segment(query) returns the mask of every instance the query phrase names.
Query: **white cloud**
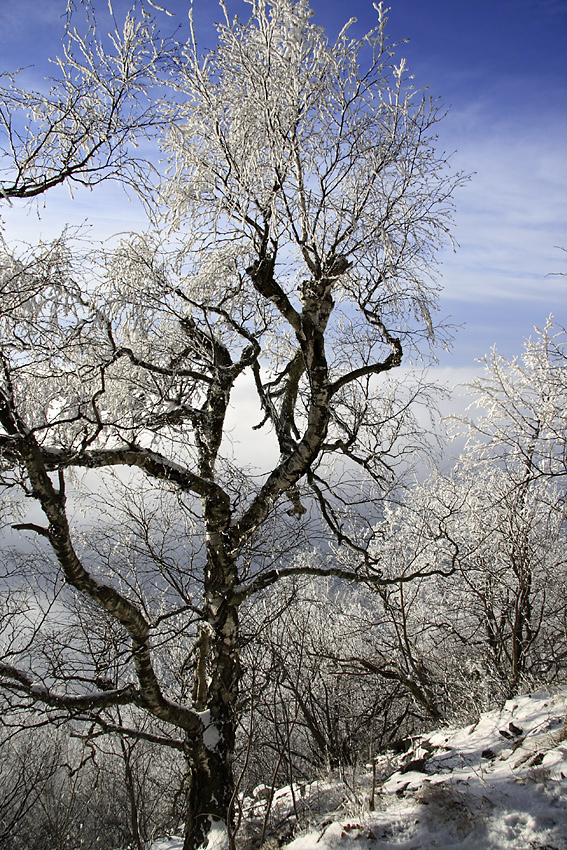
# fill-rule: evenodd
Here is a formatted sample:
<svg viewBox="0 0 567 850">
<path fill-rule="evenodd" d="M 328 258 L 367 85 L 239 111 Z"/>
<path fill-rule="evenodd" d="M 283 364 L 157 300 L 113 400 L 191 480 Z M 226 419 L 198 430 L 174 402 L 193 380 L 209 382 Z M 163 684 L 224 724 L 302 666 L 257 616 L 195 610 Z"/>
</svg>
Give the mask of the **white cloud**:
<svg viewBox="0 0 567 850">
<path fill-rule="evenodd" d="M 457 136 L 459 151 L 455 158 L 460 169 L 474 173 L 468 186 L 458 193 L 455 236 L 460 246 L 456 254 L 446 252 L 443 257 L 444 291 L 449 298 L 475 302 L 504 297 L 548 304 L 547 312 L 564 302 L 564 294 L 557 279 L 545 276 L 550 272 L 559 270 L 562 260 L 555 246 L 567 244 L 567 171 L 563 141 L 567 135 L 567 122 L 548 117 L 540 127 L 517 137 L 517 126 L 497 123 L 491 133 L 488 117 L 473 114 L 463 114 L 463 125 L 468 131 L 464 138 L 459 129 L 459 115 L 453 117 L 445 142 Z"/>
<path fill-rule="evenodd" d="M 0 203 L 0 222 L 7 240 L 24 241 L 31 244 L 40 239 L 49 240 L 57 237 L 67 225 L 75 227 L 84 225 L 95 240 L 103 240 L 119 232 L 140 231 L 147 228 L 147 221 L 141 203 L 131 190 L 128 196 L 118 183 L 106 182 L 91 190 L 83 187 L 74 187 L 72 200 L 67 186 L 60 186 L 50 190 L 48 194 L 32 202 L 13 201 L 11 205 Z"/>
</svg>

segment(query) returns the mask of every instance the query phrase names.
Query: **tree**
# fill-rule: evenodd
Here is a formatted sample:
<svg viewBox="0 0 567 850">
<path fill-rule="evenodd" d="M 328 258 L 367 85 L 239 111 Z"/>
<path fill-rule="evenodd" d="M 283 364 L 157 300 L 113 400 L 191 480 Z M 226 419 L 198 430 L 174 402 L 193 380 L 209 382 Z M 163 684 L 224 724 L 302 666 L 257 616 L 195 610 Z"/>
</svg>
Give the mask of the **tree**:
<svg viewBox="0 0 567 850">
<path fill-rule="evenodd" d="M 464 452 L 448 475 L 438 472 L 408 490 L 401 504 L 385 507 L 379 547 L 385 577 L 429 572 L 409 585 L 402 581 L 378 588 L 384 611 L 366 631 L 373 650 L 359 660 L 360 665 L 380 676 L 399 680 L 433 719 L 444 714 L 486 710 L 523 690 L 564 677 L 565 645 L 565 409 L 567 382 L 564 329 L 549 322 L 525 343 L 523 356 L 508 361 L 495 351 L 485 361 L 485 374 L 467 386 L 478 415 L 451 418 L 458 434 L 467 440 Z"/>
<path fill-rule="evenodd" d="M 485 364 L 485 374 L 466 386 L 469 394 L 475 397 L 472 404 L 480 411 L 476 417 L 453 417 L 455 431 L 468 437 L 468 453 L 475 462 L 497 463 L 506 469 L 511 478 L 521 490 L 538 478 L 554 479 L 563 490 L 567 473 L 567 434 L 565 426 L 565 409 L 567 405 L 567 341 L 565 328 L 554 324 L 551 315 L 542 329 L 536 328 L 536 336 L 525 341 L 523 355 L 507 360 L 494 348 L 489 356 L 479 361 Z"/>
<path fill-rule="evenodd" d="M 471 466 L 484 483 L 486 495 L 477 497 L 484 515 L 480 560 L 491 565 L 488 592 L 484 594 L 486 624 L 495 662 L 505 668 L 509 694 L 515 694 L 530 665 L 535 668 L 551 661 L 542 659 L 541 652 L 533 656 L 540 630 L 549 637 L 557 612 L 557 594 L 550 591 L 562 584 L 564 563 L 562 534 L 565 512 L 565 490 L 567 435 L 565 424 L 565 405 L 567 401 L 567 362 L 565 329 L 554 325 L 551 316 L 542 330 L 536 328 L 536 336 L 525 341 L 523 356 L 507 360 L 494 349 L 485 361 L 485 373 L 467 387 L 480 414 L 474 418 L 455 419 L 455 427 L 468 437 L 462 464 L 466 478 Z M 551 640 L 551 646 L 558 641 L 556 634 Z"/>
<path fill-rule="evenodd" d="M 0 733 L 0 847 L 4 850 L 75 850 L 82 848 L 130 847 L 139 850 L 148 846 L 157 831 L 175 827 L 171 814 L 171 752 L 145 741 L 87 735 L 68 734 L 69 730 L 50 725 L 42 714 L 8 715 L 3 711 L 2 718 L 8 721 Z"/>
<path fill-rule="evenodd" d="M 555 484 L 543 479 L 532 481 L 528 490 L 520 491 L 507 472 L 495 464 L 481 468 L 463 458 L 450 475 L 436 474 L 410 491 L 405 504 L 388 513 L 382 552 L 384 569 L 403 576 L 403 566 L 415 570 L 428 564 L 430 575 L 412 583 L 381 589 L 385 617 L 367 630 L 375 654 L 366 653 L 366 666 L 382 676 L 398 677 L 431 717 L 474 714 L 501 703 L 523 690 L 561 679 L 564 662 L 565 525 L 564 514 Z M 436 563 L 440 572 L 436 575 L 431 567 Z"/>
<path fill-rule="evenodd" d="M 175 88 L 161 114 L 170 129 L 163 142 L 172 164 L 159 196 L 145 198 L 155 208 L 168 204 L 170 233 L 131 235 L 112 251 L 83 254 L 65 237 L 42 251 L 39 265 L 5 252 L 1 270 L 8 301 L 2 317 L 1 453 L 4 485 L 24 493 L 11 529 L 36 540 L 35 556 L 13 555 L 40 610 L 48 593 L 58 599 L 44 619 L 31 617 L 0 667 L 3 684 L 15 703 L 43 704 L 57 716 L 93 723 L 105 732 L 144 738 L 182 753 L 186 760 L 184 850 L 203 846 L 213 830 L 232 830 L 235 788 L 233 762 L 239 713 L 241 614 L 258 594 L 285 577 L 308 574 L 377 585 L 383 580 L 372 532 L 379 501 L 415 424 L 406 400 L 383 377 L 401 364 L 404 351 L 436 337 L 432 315 L 438 290 L 430 278 L 436 250 L 448 235 L 452 192 L 460 180 L 434 150 L 437 106 L 413 88 L 402 59 L 397 65 L 385 34 L 386 17 L 379 3 L 377 27 L 361 39 L 349 39 L 347 25 L 333 44 L 312 22 L 307 2 L 256 0 L 248 23 L 227 19 L 219 28 L 219 46 L 200 59 L 194 33 L 181 53 L 171 51 L 161 80 L 158 61 L 150 66 L 155 82 Z M 238 464 L 226 442 L 228 408 L 245 375 L 251 376 L 264 427 L 274 434 L 275 459 L 264 475 Z M 33 174 L 34 185 L 46 188 L 67 157 L 44 146 L 43 177 Z M 349 566 L 337 564 L 327 543 L 329 535 L 357 554 Z M 294 557 L 309 537 L 321 545 L 312 559 Z M 94 630 L 73 641 L 74 627 L 87 620 Z M 135 720 L 146 713 L 156 722 L 149 733 Z M 129 706 L 128 723 L 119 720 L 118 707 Z M 122 170 L 121 147 L 109 149 Z M 57 653 L 40 652 L 56 638 Z"/>
<path fill-rule="evenodd" d="M 167 59 L 171 49 L 158 37 L 149 17 L 128 15 L 121 30 L 116 29 L 107 44 L 100 39 L 90 4 L 85 2 L 90 14 L 90 25 L 84 37 L 68 22 L 62 55 L 53 62 L 59 75 L 49 81 L 49 91 L 25 91 L 17 86 L 17 73 L 4 71 L 10 85 L 0 87 L 0 196 L 6 200 L 35 198 L 58 185 L 91 187 L 110 178 L 117 179 L 136 188 L 148 182 L 148 160 L 133 153 L 132 144 L 145 136 L 153 136 L 161 121 L 149 85 L 157 67 Z"/>
</svg>

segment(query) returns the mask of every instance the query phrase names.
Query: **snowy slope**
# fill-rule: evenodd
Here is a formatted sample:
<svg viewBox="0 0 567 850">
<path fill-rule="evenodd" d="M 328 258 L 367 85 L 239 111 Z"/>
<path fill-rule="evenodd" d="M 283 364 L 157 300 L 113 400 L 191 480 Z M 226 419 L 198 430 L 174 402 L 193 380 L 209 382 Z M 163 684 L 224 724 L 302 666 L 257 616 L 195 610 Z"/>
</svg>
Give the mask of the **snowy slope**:
<svg viewBox="0 0 567 850">
<path fill-rule="evenodd" d="M 374 848 L 403 850 L 567 850 L 567 689 L 554 693 L 541 692 L 509 700 L 502 709 L 483 714 L 476 723 L 463 729 L 445 728 L 415 740 L 410 750 L 402 756 L 380 756 L 375 763 L 374 811 L 369 805 L 372 794 L 372 772 L 338 781 L 320 782 L 277 791 L 270 810 L 279 823 L 278 834 L 271 838 L 297 835 L 286 847 L 290 850 L 364 850 Z M 246 830 L 251 840 L 259 831 L 267 804 L 260 790 L 254 800 L 245 800 Z M 176 839 L 155 843 L 152 850 L 178 850 L 182 844 Z M 300 833 L 301 822 L 310 824 Z M 299 824 L 295 814 L 302 812 Z"/>
</svg>

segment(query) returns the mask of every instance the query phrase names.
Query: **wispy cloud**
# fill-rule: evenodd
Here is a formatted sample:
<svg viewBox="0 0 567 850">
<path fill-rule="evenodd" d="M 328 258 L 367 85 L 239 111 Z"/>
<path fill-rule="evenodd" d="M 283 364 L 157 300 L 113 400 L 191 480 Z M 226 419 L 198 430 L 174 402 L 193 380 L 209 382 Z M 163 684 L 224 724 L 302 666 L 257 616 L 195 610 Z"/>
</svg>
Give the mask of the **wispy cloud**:
<svg viewBox="0 0 567 850">
<path fill-rule="evenodd" d="M 545 275 L 556 270 L 561 260 L 555 246 L 567 244 L 567 171 L 564 142 L 567 137 L 567 122 L 561 117 L 548 116 L 519 136 L 514 125 L 491 123 L 487 115 L 480 122 L 465 113 L 453 115 L 443 141 L 455 141 L 459 149 L 455 158 L 459 168 L 474 173 L 469 184 L 458 196 L 455 235 L 461 246 L 456 254 L 446 253 L 443 258 L 446 293 L 449 298 L 486 302 L 487 298 L 533 299 L 537 301 L 553 300 L 557 295 L 557 281 Z"/>
</svg>

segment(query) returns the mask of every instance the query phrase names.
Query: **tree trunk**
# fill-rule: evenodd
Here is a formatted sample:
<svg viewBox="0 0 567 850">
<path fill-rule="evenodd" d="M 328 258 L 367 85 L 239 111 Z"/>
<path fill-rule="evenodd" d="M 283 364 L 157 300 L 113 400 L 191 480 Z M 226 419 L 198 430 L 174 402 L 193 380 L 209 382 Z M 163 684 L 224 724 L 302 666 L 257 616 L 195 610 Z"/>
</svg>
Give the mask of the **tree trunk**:
<svg viewBox="0 0 567 850">
<path fill-rule="evenodd" d="M 234 782 L 232 766 L 234 749 L 234 723 L 231 723 L 232 729 L 225 728 L 225 739 L 221 742 L 220 738 L 215 748 L 205 745 L 217 735 L 217 726 L 212 724 L 205 728 L 203 736 L 187 740 L 187 761 L 188 765 L 187 778 L 185 832 L 183 850 L 196 850 L 206 846 L 211 832 L 215 827 L 226 831 L 232 824 L 232 809 Z"/>
<path fill-rule="evenodd" d="M 186 737 L 187 764 L 186 819 L 183 850 L 195 850 L 206 845 L 209 834 L 215 827 L 231 833 L 232 827 L 235 784 L 233 770 L 236 733 L 236 709 L 241 673 L 240 659 L 238 606 L 232 595 L 236 577 L 236 566 L 232 559 L 220 556 L 220 550 L 210 546 L 206 583 L 207 617 L 209 629 L 206 640 L 203 633 L 198 643 L 199 656 L 196 661 L 194 694 L 199 694 L 199 701 L 195 706 L 200 713 L 202 729 Z M 203 681 L 207 671 L 210 678 Z"/>
</svg>

